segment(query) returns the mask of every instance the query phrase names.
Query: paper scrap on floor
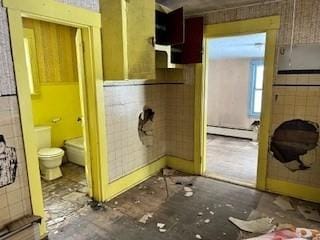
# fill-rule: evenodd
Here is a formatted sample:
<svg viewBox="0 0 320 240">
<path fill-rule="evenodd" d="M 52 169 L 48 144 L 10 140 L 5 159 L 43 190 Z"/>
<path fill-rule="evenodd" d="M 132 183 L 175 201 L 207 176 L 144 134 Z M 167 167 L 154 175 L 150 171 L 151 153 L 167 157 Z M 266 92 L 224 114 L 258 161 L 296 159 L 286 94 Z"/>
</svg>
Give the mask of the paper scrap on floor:
<svg viewBox="0 0 320 240">
<path fill-rule="evenodd" d="M 301 205 L 297 207 L 298 211 L 306 218 L 304 219 L 320 222 L 320 217 L 319 210 L 317 209 L 315 209 L 309 206 L 301 206 Z"/>
<path fill-rule="evenodd" d="M 243 220 L 232 217 L 229 217 L 229 221 L 230 221 L 240 229 L 247 232 L 256 233 L 265 233 L 269 232 L 275 228 L 275 226 L 276 225 L 272 224 L 273 218 L 267 217 L 254 220 L 248 221 Z"/>
<path fill-rule="evenodd" d="M 294 210 L 294 209 L 291 204 L 289 200 L 290 199 L 282 196 L 279 196 L 272 202 L 276 205 L 282 210 L 284 211 L 293 210 Z"/>
</svg>

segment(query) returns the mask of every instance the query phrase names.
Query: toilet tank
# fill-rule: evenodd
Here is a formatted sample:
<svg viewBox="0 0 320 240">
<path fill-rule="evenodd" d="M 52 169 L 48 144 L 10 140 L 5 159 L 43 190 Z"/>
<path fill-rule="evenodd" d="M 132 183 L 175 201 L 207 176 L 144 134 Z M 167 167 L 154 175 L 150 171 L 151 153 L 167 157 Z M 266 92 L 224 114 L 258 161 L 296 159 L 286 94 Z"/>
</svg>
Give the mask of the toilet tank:
<svg viewBox="0 0 320 240">
<path fill-rule="evenodd" d="M 36 136 L 37 148 L 39 149 L 43 148 L 47 148 L 51 147 L 51 126 L 37 126 L 33 129 L 35 129 Z"/>
</svg>

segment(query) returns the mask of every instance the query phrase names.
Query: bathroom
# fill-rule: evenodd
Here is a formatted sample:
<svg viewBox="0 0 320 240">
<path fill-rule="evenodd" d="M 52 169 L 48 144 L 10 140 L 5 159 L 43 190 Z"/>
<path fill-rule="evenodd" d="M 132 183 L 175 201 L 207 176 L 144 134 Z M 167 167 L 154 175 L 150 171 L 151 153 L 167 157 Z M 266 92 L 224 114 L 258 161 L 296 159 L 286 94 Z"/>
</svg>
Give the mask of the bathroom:
<svg viewBox="0 0 320 240">
<path fill-rule="evenodd" d="M 84 117 L 79 83 L 76 40 L 77 29 L 71 27 L 30 19 L 24 19 L 23 23 L 24 29 L 24 41 L 27 58 L 27 65 L 29 73 L 29 81 L 33 120 L 38 153 L 42 190 L 44 200 L 47 224 L 49 229 L 53 229 L 59 225 L 59 219 L 63 219 L 66 215 L 71 214 L 87 202 L 88 186 L 86 178 L 85 154 L 83 133 L 84 125 Z"/>
</svg>

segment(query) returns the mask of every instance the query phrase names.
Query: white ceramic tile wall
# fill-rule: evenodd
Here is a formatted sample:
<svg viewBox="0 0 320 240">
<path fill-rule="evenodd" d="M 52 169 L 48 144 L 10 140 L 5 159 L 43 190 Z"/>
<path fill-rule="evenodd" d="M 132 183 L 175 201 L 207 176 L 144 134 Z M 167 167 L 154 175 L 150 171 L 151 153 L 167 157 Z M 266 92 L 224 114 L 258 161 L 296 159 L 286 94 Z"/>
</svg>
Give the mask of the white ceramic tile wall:
<svg viewBox="0 0 320 240">
<path fill-rule="evenodd" d="M 131 85 L 117 86 L 108 84 L 104 87 L 106 118 L 108 149 L 109 182 L 117 179 L 166 155 L 176 156 L 188 160 L 193 160 L 193 122 L 194 90 L 192 74 L 195 74 L 192 67 L 186 70 L 186 76 L 180 76 L 169 72 L 160 74 L 163 78 L 174 79 L 174 81 L 144 83 L 131 81 Z M 152 147 L 147 147 L 143 145 L 139 139 L 138 132 L 138 116 L 143 110 L 144 105 L 152 108 L 155 112 L 154 125 L 154 143 Z"/>
<path fill-rule="evenodd" d="M 15 181 L 13 184 L 0 188 L 0 229 L 5 224 L 24 216 L 32 213 L 32 208 L 31 208 L 29 191 L 28 182 L 25 159 L 21 129 L 20 124 L 20 118 L 16 96 L 12 96 L 8 97 L 0 97 L 0 134 L 4 135 L 7 145 L 8 146 L 16 148 L 18 164 L 17 171 L 17 176 Z"/>
<path fill-rule="evenodd" d="M 319 99 L 318 95 L 319 87 L 275 87 L 273 89 L 273 96 L 278 95 L 278 100 L 273 102 L 273 110 L 271 136 L 275 128 L 283 121 L 295 118 L 300 118 L 319 122 Z M 286 0 L 278 2 L 222 11 L 216 11 L 205 15 L 205 20 L 206 24 L 218 23 L 248 19 L 267 16 L 277 15 L 281 15 L 281 25 L 277 40 L 277 49 L 284 45 L 288 45 L 290 41 L 292 26 L 292 20 L 293 0 Z M 297 6 L 296 21 L 294 35 L 294 44 L 309 44 L 320 43 L 320 0 L 297 0 Z M 316 176 L 320 175 L 319 151 L 319 147 L 312 152 L 308 153 L 305 157 L 310 158 L 314 158 L 315 162 L 313 167 L 309 170 L 305 171 L 298 171 L 293 173 L 284 167 L 280 163 L 269 156 L 268 176 L 282 180 L 319 187 L 320 183 Z M 275 72 L 274 83 L 279 84 L 320 84 L 320 80 L 319 75 L 277 75 Z M 277 70 L 277 64 L 274 69 Z"/>
<path fill-rule="evenodd" d="M 166 151 L 166 134 L 165 130 L 166 110 L 166 97 L 167 85 L 163 84 L 155 85 L 140 85 L 118 86 L 108 86 L 104 87 L 106 107 L 106 120 L 107 126 L 109 179 L 110 181 L 114 180 L 154 161 L 165 155 Z M 144 146 L 139 139 L 138 130 L 138 123 L 139 115 L 143 110 L 144 106 L 150 107 L 155 113 L 154 119 L 153 134 L 154 138 L 153 142 L 153 146 L 149 147 Z"/>
</svg>

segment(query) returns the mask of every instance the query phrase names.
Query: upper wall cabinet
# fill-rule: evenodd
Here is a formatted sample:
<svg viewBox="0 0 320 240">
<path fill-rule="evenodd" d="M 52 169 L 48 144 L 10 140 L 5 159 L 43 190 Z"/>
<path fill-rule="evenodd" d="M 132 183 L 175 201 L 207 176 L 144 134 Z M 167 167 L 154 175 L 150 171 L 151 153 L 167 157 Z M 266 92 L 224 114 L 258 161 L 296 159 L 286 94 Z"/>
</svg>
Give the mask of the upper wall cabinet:
<svg viewBox="0 0 320 240">
<path fill-rule="evenodd" d="M 183 8 L 179 8 L 179 9 L 169 12 L 165 12 L 164 10 L 156 9 L 156 44 L 163 45 L 173 45 L 180 44 L 184 43 L 184 19 Z"/>
<path fill-rule="evenodd" d="M 155 53 L 153 44 L 153 40 L 155 35 L 155 2 L 151 0 L 100 0 L 102 20 L 102 39 L 104 79 L 109 80 L 142 79 L 153 79 L 155 76 Z"/>
<path fill-rule="evenodd" d="M 157 5 L 156 14 L 156 68 L 177 68 L 181 67 L 181 64 L 189 64 L 202 62 L 203 25 L 204 27 L 203 17 L 199 17 L 184 19 L 183 8 L 180 8 L 172 11 L 160 5 Z"/>
</svg>

